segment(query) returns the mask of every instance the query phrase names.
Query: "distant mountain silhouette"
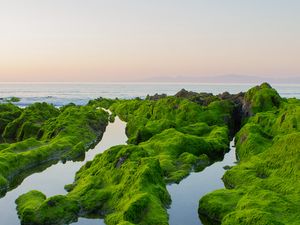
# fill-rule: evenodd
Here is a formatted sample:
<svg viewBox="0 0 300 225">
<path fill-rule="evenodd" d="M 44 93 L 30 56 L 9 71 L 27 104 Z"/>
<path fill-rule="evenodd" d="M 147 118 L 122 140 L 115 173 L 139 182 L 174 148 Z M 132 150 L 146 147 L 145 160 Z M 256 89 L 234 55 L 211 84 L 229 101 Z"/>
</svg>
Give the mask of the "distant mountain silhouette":
<svg viewBox="0 0 300 225">
<path fill-rule="evenodd" d="M 251 76 L 243 75 L 224 75 L 220 76 L 205 76 L 201 77 L 191 76 L 176 76 L 172 77 L 172 76 L 153 77 L 141 80 L 138 81 L 143 82 L 189 82 L 210 83 L 260 83 L 264 82 L 275 83 L 295 84 L 300 84 L 300 75 L 296 77 L 273 78 L 271 77 Z"/>
</svg>

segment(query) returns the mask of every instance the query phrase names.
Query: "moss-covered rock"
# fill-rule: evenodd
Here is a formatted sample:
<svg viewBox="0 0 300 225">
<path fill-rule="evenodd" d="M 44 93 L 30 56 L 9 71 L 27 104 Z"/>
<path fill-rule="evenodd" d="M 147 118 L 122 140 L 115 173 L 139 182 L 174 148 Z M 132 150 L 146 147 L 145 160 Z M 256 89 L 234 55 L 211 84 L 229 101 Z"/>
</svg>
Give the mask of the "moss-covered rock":
<svg viewBox="0 0 300 225">
<path fill-rule="evenodd" d="M 254 87 L 247 91 L 245 95 L 245 102 L 244 109 L 248 115 L 252 115 L 256 113 L 261 112 L 272 110 L 276 110 L 280 105 L 282 101 L 281 97 L 279 95 L 276 90 L 271 87 L 268 83 L 264 83 L 262 84 Z"/>
<path fill-rule="evenodd" d="M 198 136 L 182 133 L 173 128 L 165 130 L 161 133 L 154 136 L 147 141 L 139 144 L 148 154 L 158 159 L 163 170 L 165 178 L 167 183 L 177 182 L 178 183 L 194 169 L 197 171 L 204 169 L 212 161 L 218 157 L 222 157 L 224 153 L 228 150 L 229 139 L 228 138 L 228 129 L 225 127 L 214 127 L 204 136 Z"/>
<path fill-rule="evenodd" d="M 3 140 L 2 135 L 7 125 L 19 117 L 22 111 L 20 108 L 12 104 L 0 104 L 0 136 L 1 143 Z"/>
<path fill-rule="evenodd" d="M 11 157 L 9 164 L 15 172 L 17 165 L 24 165 L 32 160 L 41 161 L 54 155 L 61 159 L 71 159 L 83 153 L 88 145 L 92 144 L 96 133 L 103 126 L 97 123 L 99 118 L 107 122 L 108 114 L 98 115 L 98 108 L 109 108 L 112 112 L 112 120 L 116 114 L 127 123 L 128 145 L 115 146 L 95 157 L 93 161 L 88 162 L 77 172 L 74 182 L 66 186 L 67 195 L 47 198 L 40 192 L 30 192 L 17 199 L 18 213 L 23 224 L 63 224 L 73 222 L 79 217 L 104 217 L 107 224 L 169 224 L 166 208 L 170 203 L 170 197 L 166 190 L 166 183 L 179 182 L 193 170 L 200 171 L 228 150 L 230 132 L 235 132 L 243 119 L 245 124 L 236 136 L 236 143 L 239 165 L 228 169 L 223 178 L 227 189 L 219 190 L 207 195 L 200 200 L 199 214 L 214 224 L 297 224 L 300 220 L 299 152 L 300 102 L 295 99 L 283 100 L 270 85 L 265 83 L 251 89 L 245 94 L 232 95 L 226 94 L 215 96 L 208 94 L 189 92 L 183 90 L 175 96 L 158 95 L 152 98 L 127 100 L 112 100 L 100 98 L 89 102 L 88 106 L 78 107 L 72 104 L 60 109 L 57 116 L 47 119 L 41 124 L 37 123 L 39 127 L 37 136 L 28 135 L 15 145 L 4 144 L 0 145 L 0 156 L 6 159 Z M 0 176 L 0 185 L 9 186 L 8 175 L 3 172 Z M 0 163 L 0 171 L 10 171 L 8 164 Z M 30 124 L 36 124 L 36 119 L 29 119 Z M 238 119 L 234 118 L 238 114 Z"/>
<path fill-rule="evenodd" d="M 48 199 L 46 199 L 46 196 L 40 192 L 36 191 L 32 191 L 27 193 L 20 196 L 16 201 L 17 205 L 18 205 L 17 209 L 19 213 L 19 216 L 22 222 L 21 223 L 25 225 L 27 224 L 36 225 L 40 224 L 49 225 L 60 224 L 64 224 L 72 222 L 77 221 L 77 215 L 81 209 L 78 205 L 77 201 L 68 199 L 64 196 L 58 195 Z M 37 209 L 40 213 L 36 213 Z"/>
<path fill-rule="evenodd" d="M 267 89 L 270 95 L 264 99 L 270 100 L 268 104 L 263 101 L 255 105 L 260 105 L 254 116 L 250 118 L 236 136 L 236 141 L 237 153 L 240 160 L 239 164 L 226 172 L 223 177 L 223 180 L 227 189 L 212 192 L 201 199 L 199 205 L 199 214 L 207 216 L 212 220 L 216 220 L 223 224 L 298 224 L 300 221 L 300 166 L 300 125 L 300 100 L 280 100 L 275 92 L 268 86 L 264 85 L 261 89 Z M 255 101 L 261 97 L 256 98 L 254 93 L 252 97 Z M 258 88 L 254 88 L 250 93 Z"/>
<path fill-rule="evenodd" d="M 35 103 L 29 106 L 23 110 L 21 115 L 6 126 L 2 136 L 5 139 L 13 141 L 21 141 L 31 137 L 35 137 L 36 139 L 39 130 L 45 121 L 49 120 L 51 118 L 56 118 L 59 114 L 59 110 L 52 105 L 45 103 Z"/>
<path fill-rule="evenodd" d="M 200 201 L 198 212 L 203 216 L 206 216 L 211 221 L 217 223 L 221 223 L 222 219 L 226 215 L 231 212 L 232 209 L 236 207 L 238 202 L 242 196 L 243 194 L 244 193 L 234 190 L 217 190 L 216 192 L 215 190 L 213 195 L 207 195 L 203 197 Z"/>
<path fill-rule="evenodd" d="M 154 101 L 150 100 L 130 100 L 132 101 L 121 100 L 117 101 L 109 108 L 121 118 L 127 122 L 127 133 L 129 138 L 128 142 L 134 144 L 146 141 L 152 137 L 153 135 L 161 133 L 162 131 L 170 128 L 174 128 L 179 130 L 183 127 L 203 122 L 211 126 L 213 125 L 226 126 L 230 125 L 232 113 L 234 109 L 234 105 L 232 102 L 225 100 L 217 100 L 212 102 L 207 106 L 202 106 L 184 98 L 173 97 L 171 96 Z"/>
<path fill-rule="evenodd" d="M 12 118 L 6 126 L 4 130 L 3 137 L 15 142 L 11 143 L 0 144 L 0 188 L 1 194 L 14 187 L 26 177 L 34 172 L 34 168 L 41 168 L 45 165 L 49 166 L 59 160 L 73 160 L 84 154 L 84 152 L 94 145 L 100 140 L 108 122 L 108 113 L 90 106 L 70 106 L 65 108 L 61 111 L 53 106 L 45 103 L 36 103 L 23 110 L 17 110 L 14 106 L 8 105 L 13 112 L 15 116 L 20 115 L 16 119 L 8 112 L 3 118 L 8 115 Z M 7 108 L 7 106 L 0 105 L 0 108 Z"/>
<path fill-rule="evenodd" d="M 116 146 L 95 157 L 93 161 L 87 163 L 77 172 L 74 183 L 66 186 L 69 193 L 65 196 L 67 201 L 77 201 L 81 210 L 77 216 L 88 217 L 92 216 L 105 217 L 106 224 L 168 224 L 168 217 L 166 208 L 171 201 L 166 189 L 166 183 L 179 182 L 192 171 L 200 171 L 226 152 L 229 145 L 229 132 L 234 104 L 230 101 L 215 97 L 205 106 L 196 103 L 190 99 L 180 96 L 165 97 L 152 100 L 148 99 L 144 100 L 139 99 L 127 100 L 106 100 L 102 98 L 89 102 L 89 107 L 97 108 L 102 107 L 109 108 L 116 115 L 127 122 L 128 145 Z M 50 121 L 46 126 L 48 132 L 42 132 L 41 140 L 46 140 L 51 136 L 57 137 L 57 130 L 61 129 Z M 44 208 L 38 207 L 35 214 L 42 214 L 46 213 Z M 18 210 L 21 220 L 28 217 L 22 211 Z M 58 220 L 56 216 L 53 220 L 58 224 L 71 221 Z M 49 221 L 52 221 L 52 214 L 49 214 Z M 62 112 L 68 112 L 68 108 Z M 26 200 L 22 203 L 26 206 Z M 46 198 L 43 202 L 49 201 Z"/>
<path fill-rule="evenodd" d="M 47 224 L 61 224 L 73 222 L 75 217 L 71 216 L 66 217 L 60 210 L 63 210 L 68 215 L 76 212 L 76 217 L 90 215 L 107 215 L 105 219 L 107 224 L 120 224 L 124 223 L 141 224 L 168 224 L 168 218 L 165 207 L 169 204 L 170 198 L 167 192 L 162 176 L 162 172 L 158 160 L 148 156 L 140 147 L 131 145 L 127 146 L 117 146 L 112 148 L 97 156 L 93 161 L 88 163 L 77 172 L 74 184 L 68 186 L 69 193 L 65 197 L 57 196 L 47 199 L 37 198 L 42 200 L 32 206 L 31 201 L 35 201 L 35 197 L 31 198 L 31 192 L 19 197 L 17 201 L 18 210 L 21 220 L 25 225 L 25 219 L 30 217 L 31 209 L 34 208 L 35 216 L 31 216 L 30 224 Z M 48 207 L 50 202 L 59 197 L 59 205 L 54 201 L 50 208 Z"/>
<path fill-rule="evenodd" d="M 144 149 L 152 156 L 158 159 L 164 172 L 164 175 L 167 182 L 179 182 L 193 170 L 199 171 L 204 168 L 211 162 L 224 154 L 228 150 L 229 140 L 229 131 L 232 127 L 232 114 L 234 110 L 234 103 L 227 100 L 221 100 L 216 97 L 207 107 L 196 103 L 185 97 L 179 96 L 166 96 L 153 100 L 142 100 L 138 99 L 132 100 L 117 100 L 110 105 L 110 110 L 127 122 L 126 132 L 129 138 L 128 143 L 139 145 Z M 211 159 L 210 161 L 207 156 Z"/>
</svg>

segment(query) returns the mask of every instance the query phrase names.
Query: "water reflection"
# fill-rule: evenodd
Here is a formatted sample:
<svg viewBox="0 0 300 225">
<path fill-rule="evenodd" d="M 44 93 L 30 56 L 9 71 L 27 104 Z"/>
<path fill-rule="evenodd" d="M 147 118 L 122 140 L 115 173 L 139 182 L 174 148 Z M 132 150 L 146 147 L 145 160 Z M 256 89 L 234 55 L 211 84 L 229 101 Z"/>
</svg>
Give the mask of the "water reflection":
<svg viewBox="0 0 300 225">
<path fill-rule="evenodd" d="M 102 141 L 95 146 L 96 147 L 86 153 L 84 161 L 77 162 L 69 161 L 65 163 L 60 162 L 46 169 L 45 167 L 37 169 L 39 171 L 30 171 L 30 173 L 36 172 L 28 177 L 15 189 L 7 193 L 4 197 L 0 199 L 0 212 L 1 224 L 10 225 L 15 225 L 20 223 L 15 209 L 15 200 L 21 195 L 31 190 L 39 190 L 48 196 L 48 197 L 59 194 L 65 194 L 64 185 L 72 183 L 76 172 L 88 161 L 92 160 L 95 156 L 95 155 L 100 153 L 113 146 L 121 144 L 126 144 L 127 138 L 125 132 L 126 124 L 117 117 L 116 117 L 115 121 L 107 126 L 106 131 L 103 136 Z M 80 218 L 76 224 L 84 225 L 85 224 L 105 224 L 100 219 L 95 220 Z"/>
<path fill-rule="evenodd" d="M 225 171 L 223 167 L 228 165 L 229 166 L 233 166 L 236 160 L 234 142 L 233 140 L 230 144 L 230 151 L 225 155 L 223 161 L 217 162 L 206 168 L 202 172 L 196 173 L 192 173 L 185 179 L 178 184 L 174 184 L 167 186 L 167 188 L 170 194 L 172 199 L 172 203 L 170 209 L 168 210 L 169 216 L 169 221 L 170 225 L 180 225 L 184 224 L 191 225 L 195 225 L 208 224 L 204 222 L 206 221 L 201 222 L 198 215 L 198 204 L 201 197 L 210 192 L 214 190 L 224 188 L 224 185 L 221 179 Z"/>
</svg>

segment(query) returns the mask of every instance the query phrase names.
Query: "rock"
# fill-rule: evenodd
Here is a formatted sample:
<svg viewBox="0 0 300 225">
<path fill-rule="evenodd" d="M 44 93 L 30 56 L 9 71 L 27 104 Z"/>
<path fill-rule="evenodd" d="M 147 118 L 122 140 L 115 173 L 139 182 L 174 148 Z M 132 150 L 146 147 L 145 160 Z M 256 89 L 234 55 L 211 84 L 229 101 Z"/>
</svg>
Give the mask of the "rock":
<svg viewBox="0 0 300 225">
<path fill-rule="evenodd" d="M 160 94 L 156 93 L 156 94 L 152 96 L 148 95 L 147 94 L 146 100 L 151 100 L 156 101 L 162 99 L 162 98 L 166 98 L 168 96 L 165 94 Z"/>
<path fill-rule="evenodd" d="M 210 104 L 212 102 L 219 99 L 218 98 L 218 97 L 213 95 L 212 93 L 207 93 L 203 92 L 199 93 L 191 91 L 188 91 L 184 89 L 181 89 L 177 94 L 176 92 L 175 97 L 181 98 L 185 98 L 198 104 L 206 106 Z"/>
<path fill-rule="evenodd" d="M 232 168 L 231 166 L 227 165 L 223 167 L 224 170 L 228 170 Z"/>
<path fill-rule="evenodd" d="M 126 155 L 124 156 L 119 158 L 119 159 L 116 165 L 116 168 L 120 168 L 121 166 L 125 161 L 128 157 L 128 155 Z"/>
</svg>

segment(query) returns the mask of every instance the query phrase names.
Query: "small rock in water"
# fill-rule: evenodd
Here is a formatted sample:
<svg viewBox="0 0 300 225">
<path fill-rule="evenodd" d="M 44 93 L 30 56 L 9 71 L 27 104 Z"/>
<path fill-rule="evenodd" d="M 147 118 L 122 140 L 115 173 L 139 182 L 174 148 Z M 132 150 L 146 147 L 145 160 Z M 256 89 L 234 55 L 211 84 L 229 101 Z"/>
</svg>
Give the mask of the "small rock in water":
<svg viewBox="0 0 300 225">
<path fill-rule="evenodd" d="M 223 167 L 224 170 L 228 170 L 232 168 L 231 166 L 227 165 Z"/>
</svg>

